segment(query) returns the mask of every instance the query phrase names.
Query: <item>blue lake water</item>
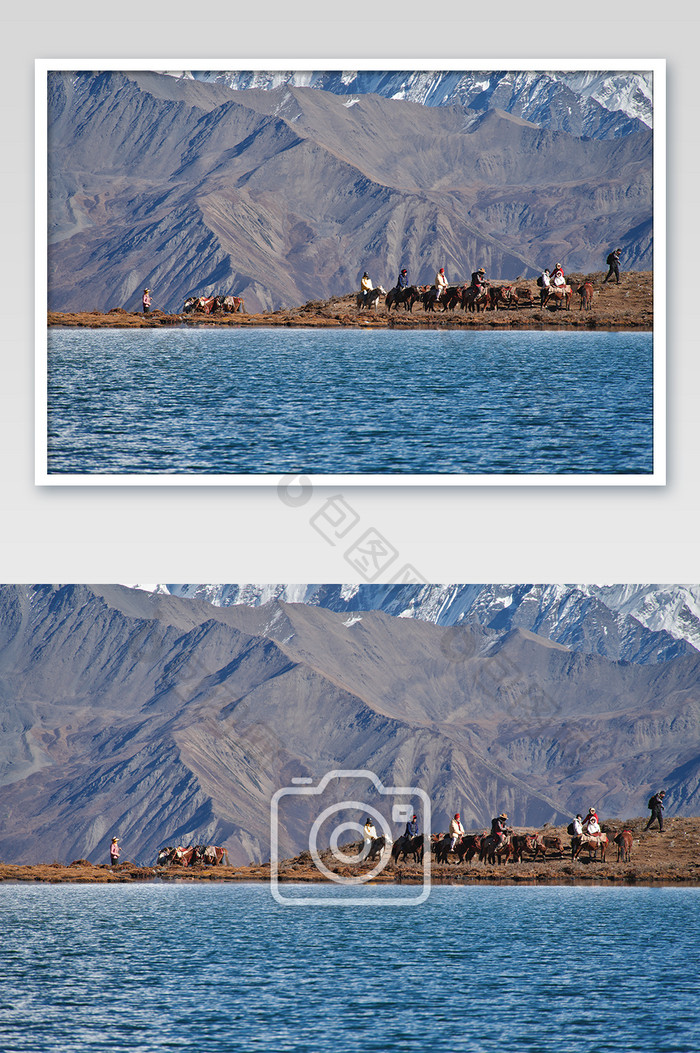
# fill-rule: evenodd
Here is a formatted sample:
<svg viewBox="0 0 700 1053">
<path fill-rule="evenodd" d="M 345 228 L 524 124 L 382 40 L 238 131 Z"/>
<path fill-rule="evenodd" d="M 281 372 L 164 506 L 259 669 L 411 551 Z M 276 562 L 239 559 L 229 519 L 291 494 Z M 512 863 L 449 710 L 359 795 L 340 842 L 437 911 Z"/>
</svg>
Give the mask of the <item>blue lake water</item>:
<svg viewBox="0 0 700 1053">
<path fill-rule="evenodd" d="M 256 329 L 96 330 L 51 329 L 48 340 L 48 470 L 50 474 L 475 474 L 647 474 L 653 471 L 653 357 L 651 333 L 430 331 Z"/>
<path fill-rule="evenodd" d="M 344 888 L 332 890 L 338 905 L 290 908 L 278 905 L 264 885 L 25 886 L 0 885 L 0 1047 L 12 1051 L 172 1050 L 251 1051 L 405 1051 L 451 1053 L 455 1050 L 584 1053 L 690 1053 L 700 1048 L 700 975 L 698 971 L 700 900 L 699 889 L 571 887 L 437 887 L 422 906 L 343 907 Z M 387 888 L 388 897 L 403 891 Z"/>
</svg>

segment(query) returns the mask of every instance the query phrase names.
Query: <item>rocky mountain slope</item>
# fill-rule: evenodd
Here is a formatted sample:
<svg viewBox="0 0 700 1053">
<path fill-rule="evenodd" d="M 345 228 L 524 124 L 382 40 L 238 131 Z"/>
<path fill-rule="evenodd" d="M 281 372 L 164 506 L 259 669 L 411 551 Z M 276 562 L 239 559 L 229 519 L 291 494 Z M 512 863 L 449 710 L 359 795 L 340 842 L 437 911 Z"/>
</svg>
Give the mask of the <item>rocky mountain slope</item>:
<svg viewBox="0 0 700 1053">
<path fill-rule="evenodd" d="M 431 282 L 438 267 L 445 266 L 449 280 L 466 279 L 477 265 L 504 279 L 531 275 L 561 260 L 568 271 L 598 271 L 611 247 L 622 246 L 624 269 L 647 270 L 652 267 L 652 132 L 636 118 L 618 138 L 588 138 L 519 116 L 502 83 L 473 109 L 459 102 L 437 107 L 375 94 L 342 95 L 312 87 L 234 90 L 222 84 L 148 73 L 52 73 L 48 85 L 49 308 L 55 310 L 103 310 L 138 307 L 143 287 L 152 288 L 154 307 L 177 312 L 188 295 L 233 292 L 244 297 L 249 312 L 291 306 L 356 290 L 363 269 L 388 289 L 404 264 L 414 282 Z M 553 109 L 543 104 L 538 121 Z"/>
<path fill-rule="evenodd" d="M 700 789 L 700 656 L 694 651 L 651 662 L 621 661 L 579 651 L 518 626 L 442 625 L 376 611 L 350 613 L 274 599 L 266 605 L 216 607 L 204 601 L 114 586 L 4 586 L 0 592 L 0 857 L 8 862 L 82 858 L 104 861 L 111 834 L 121 835 L 127 858 L 150 862 L 163 843 L 224 843 L 234 864 L 268 857 L 272 793 L 299 777 L 318 782 L 328 770 L 369 768 L 387 785 L 417 785 L 430 795 L 437 829 L 458 809 L 469 824 L 481 825 L 503 808 L 517 825 L 538 826 L 594 804 L 605 817 L 639 814 L 650 792 L 665 784 L 670 814 L 697 814 Z M 321 801 L 300 795 L 286 815 L 279 848 L 285 857 L 303 849 Z M 352 799 L 385 805 L 360 778 L 332 786 L 331 802 Z"/>
</svg>

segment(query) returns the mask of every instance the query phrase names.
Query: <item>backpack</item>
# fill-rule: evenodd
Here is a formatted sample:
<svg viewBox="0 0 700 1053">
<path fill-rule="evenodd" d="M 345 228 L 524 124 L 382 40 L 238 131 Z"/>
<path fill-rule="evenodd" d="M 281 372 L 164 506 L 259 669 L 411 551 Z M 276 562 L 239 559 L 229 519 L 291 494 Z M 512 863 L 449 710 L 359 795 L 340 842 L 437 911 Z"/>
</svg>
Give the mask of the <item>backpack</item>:
<svg viewBox="0 0 700 1053">
<path fill-rule="evenodd" d="M 648 802 L 647 808 L 652 809 L 656 808 L 658 801 L 657 803 L 656 797 L 651 797 Z"/>
<path fill-rule="evenodd" d="M 568 825 L 567 829 L 567 833 L 570 837 L 575 835 L 575 830 L 574 823 L 573 821 Z"/>
<path fill-rule="evenodd" d="M 543 280 L 541 274 L 537 279 L 537 283 L 536 281 L 537 286 L 542 287 L 543 287 Z"/>
</svg>

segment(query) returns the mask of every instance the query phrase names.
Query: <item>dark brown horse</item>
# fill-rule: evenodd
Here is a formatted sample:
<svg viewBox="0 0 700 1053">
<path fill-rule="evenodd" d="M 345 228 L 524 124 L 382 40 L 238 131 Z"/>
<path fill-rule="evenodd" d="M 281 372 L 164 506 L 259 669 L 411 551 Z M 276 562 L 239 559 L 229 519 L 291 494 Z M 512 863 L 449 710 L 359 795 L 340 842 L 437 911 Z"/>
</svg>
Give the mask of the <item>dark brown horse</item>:
<svg viewBox="0 0 700 1053">
<path fill-rule="evenodd" d="M 633 843 L 633 835 L 631 831 L 625 829 L 613 839 L 618 847 L 617 861 L 630 862 L 631 858 L 631 851 Z"/>
<path fill-rule="evenodd" d="M 592 306 L 593 294 L 593 283 L 586 281 L 576 290 L 580 298 L 580 310 L 590 310 Z"/>
</svg>

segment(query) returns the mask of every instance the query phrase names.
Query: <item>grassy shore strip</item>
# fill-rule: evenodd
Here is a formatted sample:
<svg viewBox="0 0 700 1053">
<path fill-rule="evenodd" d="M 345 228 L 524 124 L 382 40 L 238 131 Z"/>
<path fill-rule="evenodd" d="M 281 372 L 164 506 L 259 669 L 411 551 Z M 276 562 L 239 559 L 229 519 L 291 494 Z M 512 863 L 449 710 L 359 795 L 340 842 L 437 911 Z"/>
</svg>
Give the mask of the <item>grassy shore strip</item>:
<svg viewBox="0 0 700 1053">
<path fill-rule="evenodd" d="M 139 328 L 158 329 L 171 327 L 220 328 L 286 327 L 310 328 L 507 330 L 514 329 L 537 330 L 634 330 L 651 331 L 653 327 L 653 272 L 631 272 L 624 276 L 620 285 L 602 283 L 603 274 L 570 276 L 574 289 L 585 278 L 591 277 L 594 285 L 593 309 L 589 311 L 581 311 L 575 293 L 570 310 L 539 307 L 539 292 L 534 281 L 516 283 L 530 288 L 535 306 L 501 309 L 472 314 L 461 310 L 428 312 L 417 304 L 411 313 L 401 309 L 388 311 L 383 305 L 374 310 L 358 311 L 354 294 L 308 303 L 297 308 L 254 314 L 167 314 L 157 309 L 148 314 L 130 313 L 118 307 L 106 312 L 93 311 L 73 312 L 49 311 L 47 317 L 48 328 Z"/>
<path fill-rule="evenodd" d="M 611 840 L 605 862 L 580 859 L 572 862 L 568 848 L 570 841 L 564 827 L 548 827 L 542 832 L 560 837 L 565 847 L 563 854 L 540 860 L 496 866 L 475 862 L 470 865 L 453 863 L 431 866 L 432 884 L 585 885 L 647 885 L 700 886 L 700 818 L 675 818 L 666 822 L 662 833 L 655 829 L 645 832 L 646 818 L 623 821 L 604 822 L 603 826 Z M 0 863 L 0 883 L 36 882 L 52 883 L 217 882 L 270 882 L 270 863 L 232 866 L 182 868 L 178 867 L 143 867 L 125 861 L 114 867 L 77 860 L 69 864 L 57 863 L 28 865 Z M 278 878 L 282 882 L 319 883 L 325 879 L 310 861 L 308 853 L 280 862 Z M 389 862 L 372 884 L 420 884 L 423 880 L 423 868 L 416 865 Z M 634 839 L 630 863 L 617 862 L 617 848 L 612 839 L 623 829 L 631 830 Z M 343 866 L 334 868 L 340 878 L 361 875 L 363 867 Z M 533 832 L 522 828 L 515 832 Z"/>
</svg>

